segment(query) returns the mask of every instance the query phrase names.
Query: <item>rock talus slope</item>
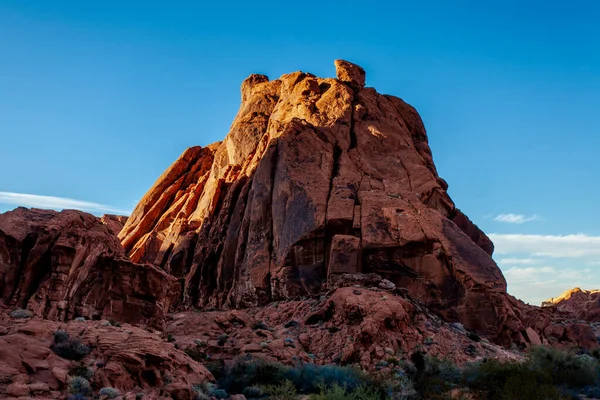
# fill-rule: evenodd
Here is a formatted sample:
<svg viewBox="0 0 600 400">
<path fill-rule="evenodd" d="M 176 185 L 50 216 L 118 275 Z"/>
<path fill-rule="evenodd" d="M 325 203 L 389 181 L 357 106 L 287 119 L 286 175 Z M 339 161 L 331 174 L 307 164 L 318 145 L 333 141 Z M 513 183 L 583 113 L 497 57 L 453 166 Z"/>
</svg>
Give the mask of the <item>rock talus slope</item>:
<svg viewBox="0 0 600 400">
<path fill-rule="evenodd" d="M 341 274 L 376 273 L 395 283 L 447 320 L 462 322 L 466 327 L 506 342 L 525 337 L 522 315 L 506 292 L 506 282 L 491 256 L 494 244 L 454 204 L 446 192 L 447 183 L 438 176 L 422 121 L 415 109 L 397 97 L 380 94 L 366 86 L 364 69 L 339 59 L 336 63 L 337 79 L 321 78 L 300 71 L 271 81 L 264 75 L 252 75 L 241 84 L 241 107 L 224 141 L 209 146 L 190 148 L 163 174 L 138 205 L 119 235 L 129 256 L 136 262 L 149 262 L 184 280 L 184 304 L 202 307 L 247 307 L 313 294 L 334 284 Z"/>
</svg>

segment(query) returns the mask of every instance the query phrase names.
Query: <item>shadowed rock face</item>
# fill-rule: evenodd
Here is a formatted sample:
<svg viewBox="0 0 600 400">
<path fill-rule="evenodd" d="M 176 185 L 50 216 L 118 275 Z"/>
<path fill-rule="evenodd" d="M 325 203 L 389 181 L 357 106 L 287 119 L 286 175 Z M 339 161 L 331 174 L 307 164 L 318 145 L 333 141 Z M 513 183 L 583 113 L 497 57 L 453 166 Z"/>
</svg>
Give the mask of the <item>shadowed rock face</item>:
<svg viewBox="0 0 600 400">
<path fill-rule="evenodd" d="M 115 319 L 158 326 L 162 324 L 163 314 L 179 296 L 179 286 L 177 280 L 156 267 L 149 265 L 137 265 L 127 260 L 117 237 L 109 228 L 93 215 L 73 210 L 59 212 L 44 210 L 20 208 L 0 215 L 0 301 L 6 306 L 28 308 L 43 318 L 63 321 L 79 316 L 98 319 L 102 316 Z"/>
<path fill-rule="evenodd" d="M 272 81 L 261 75 L 252 75 L 242 83 L 242 105 L 225 140 L 205 148 L 191 147 L 163 174 L 138 205 L 119 235 L 132 261 L 152 263 L 177 276 L 185 277 L 184 297 L 187 305 L 243 307 L 317 292 L 339 273 L 375 272 L 395 283 L 448 319 L 460 320 L 470 328 L 498 333 L 498 297 L 506 292 L 506 282 L 490 256 L 494 247 L 488 238 L 456 207 L 446 193 L 447 185 L 437 174 L 422 121 L 415 109 L 400 99 L 365 87 L 364 69 L 339 59 L 336 65 L 338 79 L 322 78 L 297 71 Z"/>
</svg>

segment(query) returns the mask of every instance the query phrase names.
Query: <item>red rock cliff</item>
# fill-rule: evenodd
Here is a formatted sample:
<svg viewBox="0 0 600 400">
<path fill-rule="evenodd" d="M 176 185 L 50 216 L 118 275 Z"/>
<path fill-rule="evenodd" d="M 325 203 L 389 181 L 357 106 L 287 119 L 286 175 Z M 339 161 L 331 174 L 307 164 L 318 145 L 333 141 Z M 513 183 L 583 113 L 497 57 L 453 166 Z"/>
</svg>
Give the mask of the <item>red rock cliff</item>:
<svg viewBox="0 0 600 400">
<path fill-rule="evenodd" d="M 179 286 L 176 279 L 152 265 L 136 265 L 127 260 L 120 243 L 114 233 L 95 216 L 80 211 L 68 210 L 59 213 L 54 211 L 19 208 L 0 215 L 0 302 L 8 306 L 27 308 L 44 318 L 64 321 L 79 316 L 90 318 L 113 318 L 124 321 L 161 326 L 164 314 L 179 297 Z"/>
<path fill-rule="evenodd" d="M 503 276 L 491 258 L 493 243 L 455 206 L 446 191 L 447 185 L 437 174 L 422 121 L 415 109 L 397 97 L 380 94 L 365 85 L 365 72 L 357 66 L 341 60 L 336 61 L 337 79 L 321 78 L 297 71 L 272 81 L 261 75 L 252 75 L 242 83 L 242 105 L 225 140 L 205 148 L 191 147 L 162 175 L 137 206 L 119 236 L 132 261 L 152 263 L 177 276 L 185 277 L 185 299 L 188 304 L 241 307 L 314 293 L 343 273 L 374 272 L 382 275 L 449 319 L 460 320 L 470 328 L 497 334 L 506 286 Z"/>
</svg>

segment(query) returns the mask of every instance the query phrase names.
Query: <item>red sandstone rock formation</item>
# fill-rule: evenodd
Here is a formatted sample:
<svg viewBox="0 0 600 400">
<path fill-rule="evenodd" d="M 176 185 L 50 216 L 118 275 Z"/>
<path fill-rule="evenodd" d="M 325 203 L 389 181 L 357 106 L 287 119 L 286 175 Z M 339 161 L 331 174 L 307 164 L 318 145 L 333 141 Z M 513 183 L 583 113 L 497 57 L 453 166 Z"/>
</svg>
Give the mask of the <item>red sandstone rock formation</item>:
<svg viewBox="0 0 600 400">
<path fill-rule="evenodd" d="M 33 209 L 20 208 L 0 215 L 0 302 L 8 306 L 26 308 L 45 318 L 62 321 L 79 316 L 91 318 L 110 317 L 120 320 L 161 326 L 163 314 L 179 296 L 179 286 L 175 278 L 152 265 L 136 265 L 127 260 L 116 236 L 97 218 L 90 214 L 71 210 L 61 212 Z"/>
<path fill-rule="evenodd" d="M 542 307 L 553 308 L 564 312 L 568 312 L 574 314 L 579 319 L 591 322 L 600 322 L 600 290 L 583 290 L 579 288 L 574 288 L 566 291 L 558 297 L 550 299 L 542 303 Z"/>
<path fill-rule="evenodd" d="M 292 300 L 241 310 L 216 311 L 199 313 L 190 311 L 175 314 L 167 324 L 167 330 L 175 339 L 179 346 L 201 357 L 208 355 L 214 360 L 230 360 L 240 355 L 250 355 L 290 364 L 299 361 L 321 364 L 357 364 L 367 370 L 374 371 L 387 363 L 388 359 L 405 359 L 418 348 L 430 355 L 453 360 L 459 364 L 475 361 L 483 358 L 516 359 L 521 357 L 518 353 L 510 352 L 485 340 L 480 341 L 471 335 L 459 324 L 447 324 L 421 306 L 389 291 L 359 285 L 334 289 L 328 297 L 322 299 Z M 227 341 L 219 342 L 223 335 L 227 335 Z"/>
<path fill-rule="evenodd" d="M 426 307 L 449 322 L 459 321 L 467 328 L 503 343 L 597 346 L 591 327 L 574 320 L 574 314 L 528 306 L 506 294 L 506 282 L 491 256 L 494 244 L 453 203 L 446 192 L 447 185 L 437 174 L 422 121 L 414 109 L 400 99 L 365 87 L 365 71 L 349 62 L 336 61 L 337 79 L 322 79 L 299 71 L 272 81 L 262 75 L 252 75 L 242 83 L 242 106 L 224 142 L 187 149 L 142 199 L 121 230 L 121 219 L 106 215 L 102 220 L 85 213 L 18 209 L 0 216 L 0 301 L 12 307 L 28 308 L 44 318 L 62 321 L 81 315 L 91 318 L 109 317 L 134 323 L 162 326 L 166 312 L 182 306 L 237 308 L 262 306 L 273 301 L 297 299 L 330 291 L 324 310 L 343 330 L 351 309 L 370 321 L 364 328 L 373 335 L 373 346 L 387 345 L 387 334 L 411 337 L 410 323 Z M 404 325 L 391 332 L 381 331 L 381 309 L 372 295 L 345 299 L 350 295 L 346 285 L 357 281 L 388 289 L 399 288 L 389 296 L 410 296 L 410 300 L 381 300 Z M 371 360 L 376 347 L 362 348 L 352 358 Z M 348 334 L 360 336 L 362 331 L 347 327 Z M 114 236 L 118 230 L 123 248 Z M 307 310 L 300 302 L 297 309 Z"/>
<path fill-rule="evenodd" d="M 336 61 L 337 79 L 321 78 L 299 71 L 271 81 L 264 75 L 252 75 L 241 84 L 242 105 L 224 141 L 204 148 L 191 147 L 160 177 L 133 212 L 119 235 L 126 251 L 134 262 L 149 262 L 178 277 L 185 278 L 184 301 L 188 306 L 247 307 L 313 294 L 334 284 L 340 273 L 376 273 L 382 275 L 448 321 L 461 321 L 467 328 L 488 335 L 501 343 L 529 340 L 524 310 L 506 294 L 506 282 L 491 256 L 494 244 L 455 206 L 446 191 L 448 185 L 437 174 L 422 121 L 415 109 L 397 97 L 380 94 L 365 85 L 365 71 L 359 67 L 341 60 Z"/>
<path fill-rule="evenodd" d="M 107 225 L 109 229 L 114 235 L 118 235 L 122 229 L 128 218 L 127 216 L 114 215 L 110 214 L 105 214 L 99 219 L 103 224 Z"/>
<path fill-rule="evenodd" d="M 161 398 L 194 399 L 191 385 L 214 379 L 211 374 L 199 363 L 191 359 L 183 352 L 153 333 L 127 324 L 119 327 L 112 326 L 106 321 L 71 321 L 67 324 L 44 320 L 36 317 L 23 320 L 13 319 L 0 312 L 0 398 L 7 398 L 5 394 L 37 399 L 57 399 L 69 389 L 68 376 L 73 374 L 72 370 L 77 367 L 90 370 L 89 380 L 94 394 L 103 387 L 117 388 L 127 399 L 136 398 L 136 393 L 144 393 L 144 399 L 157 399 Z M 82 343 L 91 347 L 91 352 L 80 361 L 74 361 L 60 357 L 51 350 L 54 332 L 59 329 L 64 330 Z"/>
</svg>

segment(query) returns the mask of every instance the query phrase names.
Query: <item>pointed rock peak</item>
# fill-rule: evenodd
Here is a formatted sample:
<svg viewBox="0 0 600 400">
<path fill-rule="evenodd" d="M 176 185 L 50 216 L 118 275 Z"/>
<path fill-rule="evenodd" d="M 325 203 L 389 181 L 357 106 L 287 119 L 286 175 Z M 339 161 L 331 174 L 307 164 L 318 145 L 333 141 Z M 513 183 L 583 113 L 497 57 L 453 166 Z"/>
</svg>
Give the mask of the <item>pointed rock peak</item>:
<svg viewBox="0 0 600 400">
<path fill-rule="evenodd" d="M 267 82 L 270 80 L 267 76 L 259 74 L 252 74 L 242 82 L 241 88 L 242 98 L 243 103 L 248 97 L 250 92 L 254 86 L 260 83 Z"/>
<path fill-rule="evenodd" d="M 364 69 L 357 65 L 350 62 L 343 60 L 339 59 L 334 61 L 336 69 L 336 73 L 337 79 L 349 85 L 353 89 L 357 91 L 361 90 L 365 85 L 366 74 Z"/>
</svg>

